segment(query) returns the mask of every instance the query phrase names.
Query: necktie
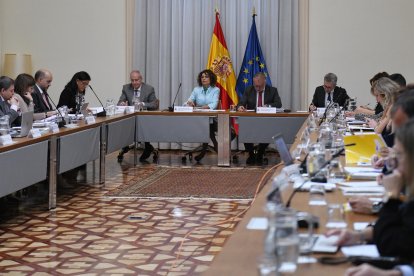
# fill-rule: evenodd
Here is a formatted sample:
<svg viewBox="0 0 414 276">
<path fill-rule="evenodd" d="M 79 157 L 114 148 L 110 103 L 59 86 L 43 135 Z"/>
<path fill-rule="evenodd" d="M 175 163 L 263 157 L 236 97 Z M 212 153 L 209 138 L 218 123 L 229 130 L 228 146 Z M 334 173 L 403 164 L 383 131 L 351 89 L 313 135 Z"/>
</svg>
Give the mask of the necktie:
<svg viewBox="0 0 414 276">
<path fill-rule="evenodd" d="M 43 100 L 47 108 L 50 110 L 50 107 L 48 99 L 46 95 L 46 92 L 43 92 L 42 95 Z"/>
<path fill-rule="evenodd" d="M 328 93 L 327 101 L 331 102 L 331 92 Z"/>
<path fill-rule="evenodd" d="M 139 96 L 139 90 L 134 90 L 134 96 L 138 98 Z"/>
<path fill-rule="evenodd" d="M 258 95 L 258 100 L 257 107 L 262 107 L 262 101 L 263 103 L 262 97 L 263 91 L 260 91 Z"/>
</svg>

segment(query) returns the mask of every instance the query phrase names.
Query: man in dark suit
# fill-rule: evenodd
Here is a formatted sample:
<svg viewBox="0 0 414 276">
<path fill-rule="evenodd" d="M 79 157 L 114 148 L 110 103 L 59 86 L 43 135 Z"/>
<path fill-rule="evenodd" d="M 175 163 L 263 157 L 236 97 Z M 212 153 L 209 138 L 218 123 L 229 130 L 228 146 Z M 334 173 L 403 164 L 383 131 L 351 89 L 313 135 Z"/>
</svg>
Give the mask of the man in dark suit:
<svg viewBox="0 0 414 276">
<path fill-rule="evenodd" d="M 241 99 L 238 104 L 238 111 L 243 112 L 243 111 L 256 109 L 257 107 L 268 106 L 279 108 L 283 107 L 281 101 L 277 88 L 266 85 L 266 76 L 263 72 L 258 72 L 253 78 L 253 86 L 248 87 L 245 91 Z M 267 143 L 260 143 L 258 146 L 257 155 L 254 154 L 254 145 L 251 143 L 246 143 L 244 144 L 246 151 L 250 154 L 246 161 L 247 164 L 250 165 L 256 164 L 261 165 L 263 164 L 263 157 L 265 150 L 268 145 Z"/>
<path fill-rule="evenodd" d="M 141 73 L 137 70 L 133 70 L 130 74 L 131 83 L 123 85 L 122 93 L 118 102 L 118 105 L 125 106 L 129 105 L 130 106 L 134 105 L 134 101 L 139 101 L 141 105 L 149 110 L 154 110 L 158 109 L 159 102 L 155 95 L 155 91 L 153 87 L 147 84 L 143 83 L 143 79 Z M 149 142 L 145 142 L 144 150 L 140 158 L 140 162 L 145 162 L 154 150 L 153 146 Z M 118 156 L 118 160 L 120 163 L 123 159 L 123 154 L 129 151 L 129 147 L 124 147 L 120 152 Z"/>
<path fill-rule="evenodd" d="M 309 108 L 309 110 L 313 111 L 317 108 L 326 107 L 328 103 L 334 102 L 339 104 L 339 106 L 344 106 L 346 102 L 349 97 L 345 89 L 337 86 L 337 76 L 333 73 L 329 73 L 324 76 L 324 86 L 319 86 L 315 89 L 315 93 L 314 93 L 312 102 Z"/>
<path fill-rule="evenodd" d="M 35 79 L 36 83 L 34 87 L 34 91 L 32 95 L 34 106 L 34 113 L 45 113 L 45 118 L 56 114 L 51 104 L 48 96 L 47 91 L 50 86 L 53 79 L 51 72 L 45 69 L 39 69 L 35 74 Z"/>
<path fill-rule="evenodd" d="M 1 76 L 0 79 L 0 117 L 7 115 L 9 116 L 9 124 L 11 125 L 16 123 L 20 124 L 19 120 L 18 105 L 19 105 L 18 101 L 14 96 L 14 80 L 6 76 Z"/>
</svg>

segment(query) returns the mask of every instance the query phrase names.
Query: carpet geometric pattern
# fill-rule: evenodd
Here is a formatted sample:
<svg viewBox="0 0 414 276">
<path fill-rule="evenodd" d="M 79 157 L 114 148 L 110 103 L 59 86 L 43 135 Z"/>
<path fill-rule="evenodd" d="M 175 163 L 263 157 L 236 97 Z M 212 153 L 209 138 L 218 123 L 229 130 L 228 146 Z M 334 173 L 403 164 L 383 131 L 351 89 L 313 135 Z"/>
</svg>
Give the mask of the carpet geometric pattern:
<svg viewBox="0 0 414 276">
<path fill-rule="evenodd" d="M 40 203 L 28 203 L 27 207 L 19 205 L 18 215 L 5 216 L 12 211 L 7 207 L 0 213 L 0 275 L 21 275 L 34 276 L 57 275 L 118 275 L 199 275 L 206 271 L 216 255 L 220 252 L 227 239 L 231 236 L 242 216 L 235 218 L 235 216 L 249 207 L 251 200 L 234 200 L 230 201 L 197 199 L 182 199 L 108 198 L 107 194 L 132 181 L 150 174 L 156 170 L 157 165 L 134 166 L 131 156 L 126 155 L 126 160 L 120 165 L 116 160 L 117 152 L 107 157 L 106 182 L 105 186 L 97 186 L 93 178 L 91 164 L 87 168 L 87 179 L 73 189 L 58 191 L 57 207 L 54 211 L 47 210 L 47 196 L 33 198 Z M 180 256 L 176 262 L 180 244 L 188 232 L 200 226 L 226 220 L 223 224 L 199 228 L 186 237 Z M 179 161 L 180 155 L 170 158 Z"/>
<path fill-rule="evenodd" d="M 258 183 L 267 170 L 256 168 L 238 168 L 234 169 L 206 168 L 184 168 L 158 167 L 151 172 L 147 171 L 144 176 L 139 176 L 107 196 L 116 197 L 164 198 L 214 198 L 237 199 L 253 199 Z"/>
</svg>

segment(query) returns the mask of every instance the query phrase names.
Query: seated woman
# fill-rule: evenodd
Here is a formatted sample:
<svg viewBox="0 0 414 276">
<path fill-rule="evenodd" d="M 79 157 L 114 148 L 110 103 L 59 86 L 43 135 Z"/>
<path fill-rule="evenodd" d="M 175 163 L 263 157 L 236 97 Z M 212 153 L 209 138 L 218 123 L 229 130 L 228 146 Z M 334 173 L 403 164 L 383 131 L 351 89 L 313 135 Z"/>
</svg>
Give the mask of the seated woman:
<svg viewBox="0 0 414 276">
<path fill-rule="evenodd" d="M 219 88 L 215 86 L 217 82 L 217 77 L 211 70 L 207 69 L 200 72 L 198 76 L 197 81 L 199 86 L 195 87 L 192 92 L 186 104 L 190 106 L 202 109 L 209 109 L 213 110 L 217 109 L 219 101 L 220 92 Z M 218 145 L 217 141 L 215 137 L 215 132 L 217 129 L 217 122 L 213 122 L 213 124 L 210 124 L 210 138 L 214 145 L 215 150 L 217 150 Z M 204 157 L 207 151 L 208 143 L 203 143 L 202 147 L 202 151 L 194 158 L 198 162 Z"/>
<path fill-rule="evenodd" d="M 382 115 L 383 109 L 378 100 L 374 109 L 371 109 L 366 106 L 361 106 L 357 107 L 354 111 L 350 111 L 346 112 L 347 117 L 348 116 L 354 116 L 356 120 L 360 120 L 364 122 L 365 118 L 379 119 Z M 375 75 L 369 80 L 371 86 L 370 91 L 371 95 L 375 97 L 374 90 L 373 92 L 373 87 L 376 81 L 383 77 L 389 77 L 389 74 L 386 72 L 380 72 Z"/>
<path fill-rule="evenodd" d="M 85 102 L 85 91 L 88 86 L 91 79 L 90 75 L 84 71 L 79 72 L 75 73 L 71 80 L 67 83 L 64 89 L 61 93 L 57 107 L 66 106 L 68 107 L 70 113 L 78 114 L 82 106 Z"/>
<path fill-rule="evenodd" d="M 393 103 L 394 103 L 400 89 L 399 85 L 387 77 L 383 77 L 376 81 L 373 86 L 373 90 L 378 102 L 380 103 L 384 110 L 383 114 L 378 122 L 374 119 L 368 119 L 368 123 L 370 127 L 374 128 L 375 132 L 382 135 L 388 146 L 392 147 L 393 143 L 391 124 L 391 111 Z"/>
<path fill-rule="evenodd" d="M 350 245 L 367 242 L 372 242 L 376 245 L 381 256 L 394 256 L 409 261 L 414 261 L 414 235 L 412 234 L 414 231 L 414 174 L 412 169 L 414 166 L 414 145 L 412 142 L 414 139 L 414 120 L 411 119 L 396 131 L 394 150 L 396 155 L 397 167 L 391 174 L 383 176 L 382 182 L 385 189 L 386 200 L 379 214 L 379 217 L 374 226 L 368 227 L 361 231 L 341 230 L 332 230 L 327 233 L 328 236 L 339 235 L 338 245 Z M 401 191 L 405 191 L 405 196 L 402 196 Z"/>
<path fill-rule="evenodd" d="M 35 80 L 31 75 L 24 73 L 17 75 L 15 82 L 15 96 L 18 100 L 19 104 L 19 108 L 22 113 L 30 111 L 34 111 L 34 105 L 33 101 L 32 94 L 34 90 Z M 40 113 L 34 113 L 34 120 L 40 120 L 45 118 L 47 113 L 42 112 Z"/>
</svg>

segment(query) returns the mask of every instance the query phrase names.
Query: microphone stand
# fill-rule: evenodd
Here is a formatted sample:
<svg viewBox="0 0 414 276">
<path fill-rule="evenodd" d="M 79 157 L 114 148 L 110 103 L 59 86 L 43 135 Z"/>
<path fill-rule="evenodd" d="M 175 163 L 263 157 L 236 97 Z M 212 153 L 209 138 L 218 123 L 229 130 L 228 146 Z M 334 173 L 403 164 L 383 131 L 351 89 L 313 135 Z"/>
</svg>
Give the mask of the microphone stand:
<svg viewBox="0 0 414 276">
<path fill-rule="evenodd" d="M 341 108 L 329 122 L 330 123 L 335 120 L 336 120 L 336 119 L 338 116 L 345 108 L 348 104 L 349 103 L 349 99 L 346 99 L 345 103 L 344 104 Z"/>
<path fill-rule="evenodd" d="M 101 101 L 91 86 L 92 85 L 88 85 L 91 90 L 95 96 L 97 98 L 103 109 L 103 111 L 97 113 L 96 116 L 99 117 L 105 117 L 106 115 L 106 111 Z"/>
<path fill-rule="evenodd" d="M 314 175 L 316 175 L 323 169 L 328 165 L 335 159 L 341 155 L 345 150 L 345 148 L 342 148 L 333 155 L 332 155 L 331 159 L 328 160 L 316 171 Z M 287 201 L 286 206 L 288 208 L 289 208 L 294 195 L 299 191 L 308 180 L 304 180 L 298 187 L 294 189 Z"/>
<path fill-rule="evenodd" d="M 172 106 L 168 107 L 168 111 L 171 112 L 175 111 L 174 110 L 174 105 L 179 92 L 182 85 L 181 81 L 180 83 L 176 93 L 175 97 L 173 101 Z"/>
<path fill-rule="evenodd" d="M 322 118 L 321 119 L 319 123 L 319 127 L 321 125 L 326 118 L 327 114 L 327 111 L 333 106 L 334 102 L 333 101 L 329 103 L 329 104 L 325 109 L 325 111 Z"/>
<path fill-rule="evenodd" d="M 65 126 L 66 124 L 66 122 L 62 114 L 48 93 L 45 93 L 48 98 L 52 103 L 54 106 L 56 110 L 59 114 L 61 119 L 58 123 L 58 127 L 61 128 Z"/>
</svg>

